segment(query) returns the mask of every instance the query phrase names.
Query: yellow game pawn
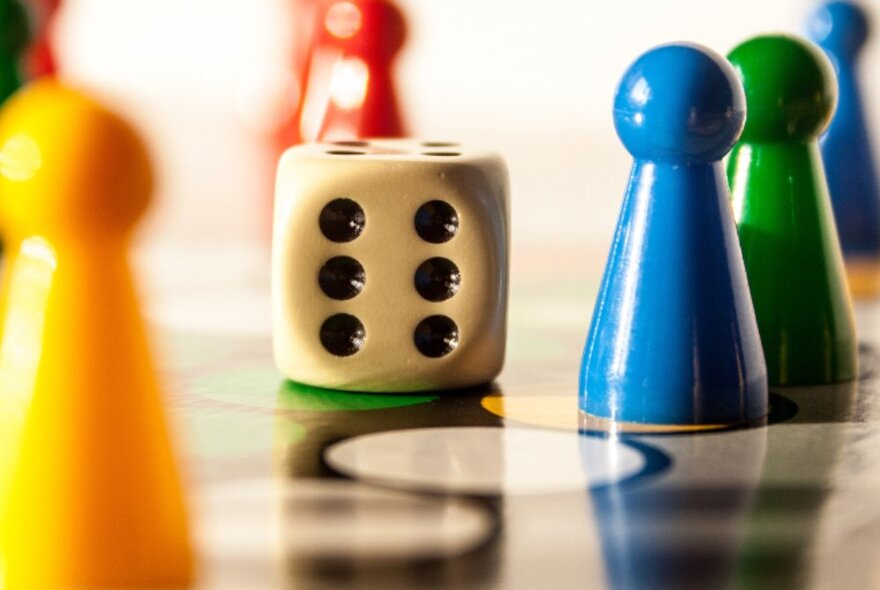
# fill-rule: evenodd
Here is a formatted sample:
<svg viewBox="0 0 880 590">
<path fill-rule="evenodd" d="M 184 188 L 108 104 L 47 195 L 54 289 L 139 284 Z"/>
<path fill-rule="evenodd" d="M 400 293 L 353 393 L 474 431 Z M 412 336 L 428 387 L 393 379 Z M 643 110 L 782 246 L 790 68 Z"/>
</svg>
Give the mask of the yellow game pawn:
<svg viewBox="0 0 880 590">
<path fill-rule="evenodd" d="M 0 216 L 16 237 L 18 251 L 7 274 L 0 346 L 0 391 L 5 443 L 14 451 L 7 477 L 0 476 L 0 493 L 4 497 L 0 536 L 6 589 L 121 588 L 174 588 L 190 585 L 193 560 L 180 480 L 168 435 L 162 401 L 127 260 L 131 229 L 148 205 L 152 185 L 151 170 L 143 143 L 124 121 L 88 97 L 55 81 L 39 81 L 12 97 L 0 113 Z M 25 416 L 19 437 L 11 437 L 18 416 Z"/>
</svg>

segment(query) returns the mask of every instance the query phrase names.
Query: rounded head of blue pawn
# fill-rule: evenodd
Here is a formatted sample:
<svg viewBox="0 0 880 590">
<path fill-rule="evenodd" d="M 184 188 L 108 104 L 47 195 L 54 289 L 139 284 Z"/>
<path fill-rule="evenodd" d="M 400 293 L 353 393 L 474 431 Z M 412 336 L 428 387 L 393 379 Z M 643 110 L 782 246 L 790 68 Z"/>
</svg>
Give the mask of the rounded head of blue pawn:
<svg viewBox="0 0 880 590">
<path fill-rule="evenodd" d="M 721 160 L 739 138 L 745 119 L 745 100 L 742 87 L 729 63 L 721 56 L 706 48 L 691 44 L 672 44 L 658 47 L 644 54 L 627 70 L 617 90 L 614 105 L 614 121 L 617 133 L 627 150 L 637 159 L 683 163 L 712 162 Z"/>
<path fill-rule="evenodd" d="M 839 0 L 823 4 L 815 13 L 809 23 L 808 29 L 810 38 L 832 54 L 845 58 L 852 58 L 858 54 L 870 35 L 870 20 L 864 8 L 857 3 L 848 1 Z"/>
<path fill-rule="evenodd" d="M 808 141 L 817 138 L 831 120 L 837 102 L 837 82 L 831 63 L 821 50 L 810 42 L 791 35 L 765 35 L 750 39 L 735 48 L 728 57 L 741 80 L 746 94 L 748 117 L 742 136 L 744 142 Z"/>
</svg>

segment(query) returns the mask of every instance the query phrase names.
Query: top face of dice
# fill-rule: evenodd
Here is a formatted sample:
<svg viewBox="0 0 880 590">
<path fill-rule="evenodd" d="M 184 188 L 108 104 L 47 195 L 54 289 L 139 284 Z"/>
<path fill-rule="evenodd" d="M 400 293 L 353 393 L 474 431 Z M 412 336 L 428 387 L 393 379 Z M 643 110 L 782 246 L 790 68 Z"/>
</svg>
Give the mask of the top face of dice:
<svg viewBox="0 0 880 590">
<path fill-rule="evenodd" d="M 503 363 L 506 329 L 509 206 L 506 168 L 498 155 L 470 150 L 459 144 L 402 140 L 373 140 L 315 144 L 291 148 L 280 160 L 277 183 L 273 251 L 273 302 L 275 359 L 280 370 L 290 379 L 316 386 L 359 391 L 410 391 L 462 387 L 487 382 L 496 377 Z"/>
</svg>

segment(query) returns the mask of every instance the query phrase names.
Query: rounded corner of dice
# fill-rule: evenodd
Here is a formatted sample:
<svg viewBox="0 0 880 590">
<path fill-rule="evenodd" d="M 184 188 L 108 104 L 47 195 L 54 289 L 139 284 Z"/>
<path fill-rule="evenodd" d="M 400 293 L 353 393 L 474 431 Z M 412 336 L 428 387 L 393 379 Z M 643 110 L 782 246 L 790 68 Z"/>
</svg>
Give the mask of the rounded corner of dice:
<svg viewBox="0 0 880 590">
<path fill-rule="evenodd" d="M 275 200 L 291 205 L 276 209 L 272 278 L 274 348 L 277 366 L 288 379 L 314 386 L 365 392 L 398 392 L 462 388 L 491 382 L 502 369 L 505 348 L 509 263 L 509 199 L 506 167 L 501 157 L 495 154 L 465 164 L 464 173 L 437 173 L 439 166 L 431 161 L 376 157 L 370 162 L 336 159 L 319 166 L 280 165 Z"/>
</svg>

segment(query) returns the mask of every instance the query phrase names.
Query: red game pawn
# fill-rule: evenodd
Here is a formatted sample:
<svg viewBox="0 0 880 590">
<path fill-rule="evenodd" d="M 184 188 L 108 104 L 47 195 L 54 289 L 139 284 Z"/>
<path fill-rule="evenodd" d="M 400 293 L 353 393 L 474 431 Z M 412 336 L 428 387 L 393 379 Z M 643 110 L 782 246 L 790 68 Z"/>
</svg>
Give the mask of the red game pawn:
<svg viewBox="0 0 880 590">
<path fill-rule="evenodd" d="M 30 0 L 36 15 L 35 37 L 25 57 L 25 68 L 28 80 L 47 75 L 54 75 L 57 69 L 57 62 L 51 46 L 51 39 L 53 32 L 54 20 L 62 0 Z"/>
<path fill-rule="evenodd" d="M 299 12 L 313 27 L 301 26 L 301 42 L 310 43 L 310 47 L 301 47 L 299 62 L 303 65 L 300 75 L 302 93 L 295 120 L 294 143 L 331 139 L 359 139 L 367 137 L 400 137 L 406 135 L 393 82 L 393 62 L 405 42 L 406 28 L 404 16 L 396 6 L 387 0 L 314 0 L 301 3 Z"/>
</svg>

